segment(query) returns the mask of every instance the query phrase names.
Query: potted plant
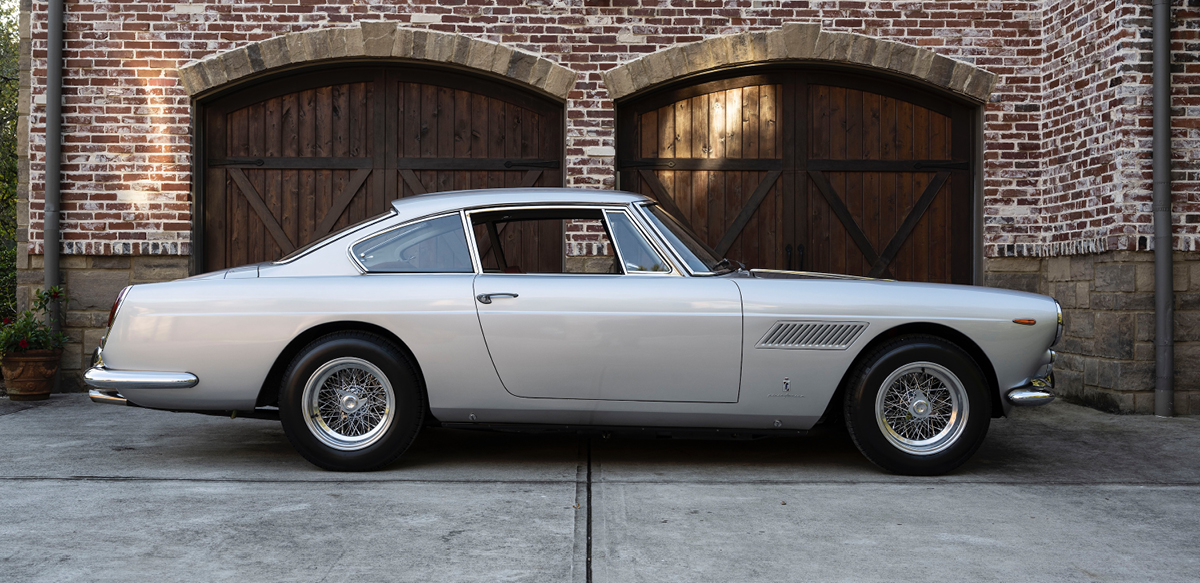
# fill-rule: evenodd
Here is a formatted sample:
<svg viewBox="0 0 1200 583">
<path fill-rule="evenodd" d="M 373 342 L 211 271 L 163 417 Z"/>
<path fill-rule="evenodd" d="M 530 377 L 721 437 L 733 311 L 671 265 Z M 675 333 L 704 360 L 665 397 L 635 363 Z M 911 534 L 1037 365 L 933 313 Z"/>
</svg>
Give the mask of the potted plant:
<svg viewBox="0 0 1200 583">
<path fill-rule="evenodd" d="M 14 318 L 5 319 L 0 331 L 0 368 L 2 368 L 9 400 L 43 400 L 49 397 L 67 336 L 60 332 L 55 332 L 51 326 L 51 319 L 55 312 L 50 305 L 59 306 L 66 297 L 60 287 L 53 287 L 47 290 L 36 290 L 34 305 Z"/>
</svg>

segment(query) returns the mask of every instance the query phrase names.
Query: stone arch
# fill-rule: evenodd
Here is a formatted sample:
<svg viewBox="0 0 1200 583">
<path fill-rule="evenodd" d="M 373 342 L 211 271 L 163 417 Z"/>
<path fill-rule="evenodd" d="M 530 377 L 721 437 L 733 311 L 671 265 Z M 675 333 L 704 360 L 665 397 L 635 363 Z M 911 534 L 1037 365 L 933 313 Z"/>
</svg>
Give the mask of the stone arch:
<svg viewBox="0 0 1200 583">
<path fill-rule="evenodd" d="M 576 74 L 573 70 L 536 55 L 466 35 L 400 27 L 390 22 L 362 22 L 358 26 L 326 28 L 290 33 L 214 55 L 179 68 L 181 82 L 189 94 L 194 97 L 234 82 L 282 69 L 338 59 L 392 59 L 404 61 L 436 63 L 484 73 L 518 83 L 563 100 L 576 83 Z"/>
<path fill-rule="evenodd" d="M 915 79 L 979 103 L 986 102 L 997 80 L 995 74 L 965 62 L 946 57 L 925 48 L 854 33 L 826 31 L 817 23 L 789 23 L 775 30 L 714 37 L 666 49 L 626 63 L 602 73 L 611 99 L 618 99 L 680 79 L 740 65 L 776 62 L 826 62 L 884 71 Z"/>
</svg>

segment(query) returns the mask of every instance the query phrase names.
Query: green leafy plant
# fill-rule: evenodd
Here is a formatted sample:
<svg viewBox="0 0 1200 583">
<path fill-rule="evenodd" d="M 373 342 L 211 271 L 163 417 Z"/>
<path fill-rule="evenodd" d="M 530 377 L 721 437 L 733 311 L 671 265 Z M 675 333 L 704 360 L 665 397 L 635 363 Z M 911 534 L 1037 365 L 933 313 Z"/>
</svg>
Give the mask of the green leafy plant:
<svg viewBox="0 0 1200 583">
<path fill-rule="evenodd" d="M 32 308 L 21 313 L 14 318 L 4 318 L 0 331 L 0 355 L 17 354 L 33 350 L 59 349 L 63 347 L 68 338 L 66 334 L 54 331 L 51 325 L 54 314 L 61 313 L 61 309 L 51 309 L 62 307 L 66 300 L 66 296 L 61 287 L 53 287 L 48 290 L 36 290 Z"/>
<path fill-rule="evenodd" d="M 14 318 L 16 311 L 16 286 L 17 226 L 16 218 L 19 152 L 17 148 L 18 141 L 20 46 L 18 30 L 18 3 L 12 0 L 0 0 L 0 318 Z"/>
</svg>

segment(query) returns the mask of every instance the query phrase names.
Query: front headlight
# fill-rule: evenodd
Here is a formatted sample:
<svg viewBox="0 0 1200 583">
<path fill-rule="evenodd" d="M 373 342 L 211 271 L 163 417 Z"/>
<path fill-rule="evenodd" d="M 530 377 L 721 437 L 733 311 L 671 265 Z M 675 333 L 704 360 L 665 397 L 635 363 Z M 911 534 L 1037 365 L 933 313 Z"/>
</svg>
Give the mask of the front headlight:
<svg viewBox="0 0 1200 583">
<path fill-rule="evenodd" d="M 1055 301 L 1057 316 L 1057 327 L 1055 337 L 1050 347 L 1056 346 L 1058 344 L 1062 337 L 1064 329 L 1062 307 L 1056 299 Z"/>
</svg>

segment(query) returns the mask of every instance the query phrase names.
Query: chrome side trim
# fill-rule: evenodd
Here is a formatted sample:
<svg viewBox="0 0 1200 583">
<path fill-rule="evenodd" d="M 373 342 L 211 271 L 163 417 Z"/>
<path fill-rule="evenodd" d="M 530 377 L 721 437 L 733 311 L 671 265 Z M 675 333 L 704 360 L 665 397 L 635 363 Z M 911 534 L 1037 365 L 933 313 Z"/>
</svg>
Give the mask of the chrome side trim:
<svg viewBox="0 0 1200 583">
<path fill-rule="evenodd" d="M 109 404 L 126 406 L 128 403 L 126 399 L 115 390 L 103 389 L 90 389 L 89 396 L 92 402 L 104 404 Z"/>
<path fill-rule="evenodd" d="M 98 389 L 120 390 L 124 388 L 145 389 L 178 389 L 194 387 L 198 382 L 198 378 L 194 374 L 183 372 L 126 371 L 110 370 L 102 365 L 89 368 L 84 375 L 84 379 L 87 384 Z"/>
</svg>

